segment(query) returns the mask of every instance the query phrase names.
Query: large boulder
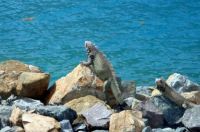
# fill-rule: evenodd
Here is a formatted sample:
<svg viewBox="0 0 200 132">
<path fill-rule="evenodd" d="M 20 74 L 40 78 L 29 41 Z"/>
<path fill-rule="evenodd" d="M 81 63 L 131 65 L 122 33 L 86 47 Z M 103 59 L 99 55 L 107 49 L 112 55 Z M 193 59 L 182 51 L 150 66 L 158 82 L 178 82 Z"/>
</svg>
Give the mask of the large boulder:
<svg viewBox="0 0 200 132">
<path fill-rule="evenodd" d="M 53 118 L 47 116 L 37 115 L 39 114 L 24 113 L 22 116 L 22 118 L 23 126 L 26 132 L 36 132 L 34 131 L 43 132 L 47 132 L 51 131 L 55 132 L 59 132 L 61 127 L 59 122 L 58 122 Z"/>
<path fill-rule="evenodd" d="M 51 87 L 46 99 L 47 103 L 52 103 L 50 104 L 57 103 L 62 103 L 64 104 L 74 99 L 88 95 L 92 95 L 97 97 L 103 100 L 105 100 L 105 95 L 103 92 L 103 82 L 95 76 L 92 72 L 90 68 L 80 65 L 78 65 L 75 69 L 67 75 L 66 76 L 61 78 L 55 82 L 55 84 Z"/>
<path fill-rule="evenodd" d="M 143 116 L 143 117 L 148 119 L 148 125 L 152 127 L 152 128 L 156 128 L 163 127 L 164 125 L 164 115 L 162 111 L 158 108 L 155 105 L 152 101 L 148 100 L 146 101 L 141 102 L 137 105 L 136 109 L 140 110 L 141 112 L 142 110 Z"/>
<path fill-rule="evenodd" d="M 104 103 L 103 101 L 99 99 L 94 96 L 90 95 L 89 95 L 75 99 L 72 100 L 66 103 L 65 106 L 70 108 L 77 112 L 77 114 L 81 114 L 85 111 L 86 111 L 93 106 L 98 103 L 100 103 L 104 104 Z"/>
<path fill-rule="evenodd" d="M 18 84 L 16 90 L 17 95 L 25 97 L 33 98 L 38 99 L 40 99 L 47 90 L 49 82 L 50 77 L 49 74 L 43 73 L 34 73 L 28 72 L 24 72 L 22 73 L 21 73 L 18 79 Z"/>
<path fill-rule="evenodd" d="M 0 94 L 3 98 L 7 98 L 8 97 L 12 94 L 20 96 L 35 98 L 39 99 L 44 93 L 47 89 L 48 88 L 49 80 L 50 76 L 48 74 L 42 73 L 40 69 L 37 67 L 30 65 L 25 64 L 21 62 L 13 60 L 9 60 L 11 61 L 7 61 L 0 63 Z"/>
<path fill-rule="evenodd" d="M 195 132 L 199 132 L 200 130 L 200 106 L 197 106 L 186 110 L 182 118 L 182 122 L 184 125 L 186 127 L 190 129 Z"/>
<path fill-rule="evenodd" d="M 149 102 L 153 103 L 163 114 L 165 120 L 167 124 L 167 125 L 172 126 L 176 125 L 180 123 L 180 119 L 184 113 L 185 110 L 177 105 L 175 103 L 168 99 L 162 96 L 155 96 L 151 98 L 150 98 Z"/>
<path fill-rule="evenodd" d="M 145 126 L 143 121 L 142 118 L 142 113 L 140 111 L 136 111 L 126 110 L 124 111 L 123 111 L 119 113 L 115 113 L 111 115 L 110 119 L 110 123 L 109 132 L 121 132 L 125 131 L 130 132 L 141 132 L 144 127 Z"/>
<path fill-rule="evenodd" d="M 169 86 L 173 88 L 179 93 L 185 92 L 196 91 L 200 91 L 200 86 L 196 83 L 195 83 L 190 80 L 185 76 L 182 75 L 178 73 L 173 73 L 175 74 L 170 75 L 167 80 L 166 82 Z"/>
<path fill-rule="evenodd" d="M 87 122 L 91 127 L 95 127 L 108 128 L 108 124 L 110 120 L 110 116 L 112 115 L 113 111 L 110 109 L 104 104 L 99 102 L 100 103 L 97 103 L 93 106 L 87 110 L 82 113 L 82 114 L 85 118 Z"/>
</svg>

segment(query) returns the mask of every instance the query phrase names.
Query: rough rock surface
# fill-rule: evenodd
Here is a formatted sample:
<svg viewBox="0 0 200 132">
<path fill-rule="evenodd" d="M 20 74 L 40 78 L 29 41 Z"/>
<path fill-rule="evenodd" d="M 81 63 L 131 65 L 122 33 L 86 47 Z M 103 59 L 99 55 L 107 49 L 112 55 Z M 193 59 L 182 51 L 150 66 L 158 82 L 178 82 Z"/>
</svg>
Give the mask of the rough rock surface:
<svg viewBox="0 0 200 132">
<path fill-rule="evenodd" d="M 61 132 L 73 132 L 73 130 L 69 120 L 63 120 L 61 121 L 60 122 L 61 128 Z"/>
<path fill-rule="evenodd" d="M 56 83 L 51 87 L 46 99 L 47 103 L 62 103 L 64 104 L 76 98 L 82 97 L 88 95 L 92 95 L 97 97 L 103 100 L 105 100 L 105 95 L 103 92 L 103 82 L 95 76 L 93 74 L 91 70 L 87 67 L 80 65 L 78 65 L 74 70 L 67 75 L 64 77 L 63 77 L 56 81 Z"/>
<path fill-rule="evenodd" d="M 195 131 L 200 131 L 200 106 L 197 106 L 186 110 L 182 118 L 182 122 L 184 125 L 186 127 L 193 130 L 193 131 L 197 130 Z"/>
<path fill-rule="evenodd" d="M 65 104 L 65 106 L 67 106 L 77 112 L 77 114 L 81 114 L 85 111 L 92 107 L 93 106 L 97 103 L 100 102 L 98 103 L 103 103 L 104 105 L 104 102 L 103 101 L 99 99 L 94 96 L 90 95 L 89 95 L 75 99 L 72 100 Z"/>
<path fill-rule="evenodd" d="M 171 126 L 178 124 L 180 119 L 184 113 L 184 109 L 178 106 L 173 102 L 166 98 L 162 96 L 154 96 L 156 97 L 152 97 L 150 100 L 150 102 L 152 102 L 161 112 L 162 110 L 162 112 L 164 116 L 164 118 L 168 125 Z"/>
<path fill-rule="evenodd" d="M 53 118 L 49 117 L 36 114 L 35 114 L 26 113 L 22 115 L 22 120 L 24 128 L 26 132 L 47 132 L 51 131 L 55 132 L 59 132 L 61 127 L 59 122 L 58 122 Z"/>
<path fill-rule="evenodd" d="M 34 73 L 28 72 L 25 72 L 21 73 L 18 79 L 18 84 L 16 89 L 17 95 L 25 97 L 35 98 L 36 99 L 40 99 L 47 90 L 49 83 L 50 75 L 45 73 Z"/>
<path fill-rule="evenodd" d="M 12 107 L 10 106 L 1 106 L 0 104 L 0 129 L 5 127 L 9 125 L 10 123 L 9 122 L 9 118 L 11 114 L 12 110 Z"/>
<path fill-rule="evenodd" d="M 109 132 L 121 132 L 125 131 L 130 132 L 141 132 L 144 127 L 144 123 L 142 119 L 142 113 L 138 111 L 124 110 L 126 111 L 123 111 L 119 113 L 115 113 L 111 115 L 110 122 Z"/>
<path fill-rule="evenodd" d="M 13 60 L 8 60 L 10 61 L 7 61 L 0 63 L 0 94 L 3 98 L 7 98 L 8 97 L 12 94 L 20 96 L 36 98 L 38 98 L 47 90 L 49 81 L 49 75 L 41 72 L 37 67 L 30 65 L 24 64 L 21 62 Z"/>
<path fill-rule="evenodd" d="M 103 127 L 108 128 L 108 124 L 110 119 L 111 114 L 113 113 L 111 109 L 107 109 L 109 108 L 104 104 L 99 102 L 100 103 L 97 103 L 93 106 L 87 110 L 82 113 L 82 114 L 85 118 L 88 124 L 92 126 L 93 127 Z"/>
<path fill-rule="evenodd" d="M 200 86 L 197 84 L 188 79 L 187 77 L 182 75 L 178 73 L 173 73 L 175 74 L 170 75 L 167 80 L 166 82 L 169 86 L 173 88 L 178 92 L 180 93 L 185 92 L 196 91 L 200 91 Z"/>
<path fill-rule="evenodd" d="M 9 119 L 12 124 L 18 126 L 22 126 L 22 120 L 21 119 L 22 115 L 24 112 L 20 109 L 16 107 L 14 107 L 12 111 L 11 115 Z"/>
<path fill-rule="evenodd" d="M 143 117 L 148 119 L 148 125 L 152 127 L 153 128 L 163 127 L 164 123 L 164 116 L 163 112 L 156 107 L 149 99 L 148 101 L 144 101 L 138 104 L 137 109 L 141 111 L 142 111 L 143 115 Z"/>
</svg>

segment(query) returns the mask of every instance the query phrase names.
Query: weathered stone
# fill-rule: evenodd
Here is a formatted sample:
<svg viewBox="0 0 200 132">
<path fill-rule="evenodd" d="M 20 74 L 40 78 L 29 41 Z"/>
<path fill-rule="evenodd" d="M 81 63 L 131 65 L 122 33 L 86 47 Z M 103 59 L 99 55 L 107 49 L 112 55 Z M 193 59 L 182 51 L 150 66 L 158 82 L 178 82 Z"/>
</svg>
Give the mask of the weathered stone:
<svg viewBox="0 0 200 132">
<path fill-rule="evenodd" d="M 153 89 L 155 88 L 152 86 L 137 86 L 136 89 L 136 93 L 139 94 L 150 96 L 151 96 L 152 90 Z"/>
<path fill-rule="evenodd" d="M 95 131 L 91 131 L 94 132 L 110 132 L 107 130 L 93 130 Z"/>
<path fill-rule="evenodd" d="M 154 89 L 151 94 L 151 96 L 157 96 L 161 95 L 161 93 L 158 89 Z"/>
<path fill-rule="evenodd" d="M 187 128 L 183 127 L 179 127 L 175 129 L 177 130 L 174 132 L 190 132 Z"/>
<path fill-rule="evenodd" d="M 111 109 L 110 109 L 104 104 L 99 102 L 97 103 L 93 106 L 87 110 L 82 113 L 82 114 L 85 118 L 87 121 L 87 123 L 93 127 L 100 127 L 107 128 L 108 126 L 108 125 L 110 118 L 111 114 L 113 113 Z"/>
<path fill-rule="evenodd" d="M 200 91 L 194 91 L 190 92 L 186 92 L 180 94 L 189 101 L 195 104 L 200 104 Z"/>
<path fill-rule="evenodd" d="M 65 106 L 61 105 L 51 105 L 43 106 L 45 105 L 38 100 L 36 100 L 28 98 L 22 98 L 24 99 L 19 99 L 14 101 L 13 104 L 13 106 L 19 107 L 20 109 L 28 111 L 29 110 L 33 110 L 38 113 L 45 116 L 50 116 L 54 118 L 59 121 L 61 121 L 65 119 L 67 119 L 71 121 L 72 123 L 73 121 L 77 116 L 75 111 Z"/>
<path fill-rule="evenodd" d="M 16 88 L 17 95 L 23 96 L 24 97 L 28 97 L 38 99 L 40 99 L 47 90 L 49 82 L 50 76 L 49 74 L 43 73 L 36 73 L 26 72 L 22 72 L 24 73 L 20 74 L 18 81 L 17 90 Z"/>
<path fill-rule="evenodd" d="M 44 89 L 47 90 L 48 84 L 47 79 L 49 82 L 49 75 L 46 75 L 46 77 L 45 79 L 41 77 L 45 74 L 43 73 L 38 73 L 42 71 L 39 70 L 39 68 L 25 64 L 24 64 L 21 62 L 13 60 L 9 60 L 11 61 L 7 61 L 0 63 L 0 94 L 2 97 L 4 99 L 8 97 L 12 94 L 20 96 L 36 98 L 38 98 L 44 93 Z M 37 71 L 37 75 L 36 73 Z"/>
<path fill-rule="evenodd" d="M 10 125 L 9 121 L 9 117 L 10 117 L 12 111 L 12 107 L 10 106 L 0 106 L 0 129 Z"/>
<path fill-rule="evenodd" d="M 70 120 L 68 121 L 72 122 L 76 119 L 77 115 L 75 111 L 67 107 L 61 105 L 59 106 L 40 106 L 35 108 L 35 111 L 42 115 L 47 116 L 48 116 L 52 117 L 59 121 L 61 121 L 65 119 Z"/>
<path fill-rule="evenodd" d="M 10 121 L 13 125 L 22 126 L 22 119 L 21 121 L 22 115 L 24 112 L 20 109 L 16 107 L 14 107 L 12 111 L 11 115 L 9 119 Z"/>
<path fill-rule="evenodd" d="M 185 110 L 182 108 L 178 106 L 173 102 L 166 98 L 162 96 L 154 96 L 156 97 L 152 97 L 150 100 L 150 102 L 151 102 L 163 113 L 164 117 L 164 118 L 166 122 L 169 126 L 178 125 L 176 124 L 180 123 L 180 119 L 182 116 Z"/>
<path fill-rule="evenodd" d="M 19 109 L 27 110 L 34 109 L 40 106 L 44 106 L 44 105 L 41 101 L 32 99 L 30 98 L 21 98 L 23 99 L 18 99 L 12 102 L 12 105 L 21 108 Z"/>
<path fill-rule="evenodd" d="M 142 131 L 143 132 L 152 132 L 152 130 L 150 126 L 145 127 Z"/>
<path fill-rule="evenodd" d="M 103 103 L 104 105 L 104 102 L 103 101 L 99 99 L 94 96 L 90 95 L 89 95 L 75 99 L 72 100 L 65 104 L 65 106 L 66 106 L 72 109 L 78 113 L 76 114 L 82 114 L 82 113 L 90 108 L 99 102 L 99 103 Z"/>
<path fill-rule="evenodd" d="M 34 114 L 32 114 L 26 113 L 22 115 L 22 120 L 24 128 L 26 132 L 36 132 L 34 131 L 41 132 L 47 132 L 51 131 L 55 132 L 59 132 L 61 127 L 59 122 L 58 122 L 53 118 L 45 116 Z"/>
<path fill-rule="evenodd" d="M 148 125 L 152 127 L 153 128 L 163 127 L 164 123 L 164 117 L 163 112 L 156 107 L 150 100 L 142 102 L 138 105 L 137 109 L 141 111 L 142 111 L 143 115 L 143 117 L 148 119 Z"/>
<path fill-rule="evenodd" d="M 200 86 L 197 84 L 188 79 L 187 77 L 182 75 L 178 73 L 173 73 L 175 74 L 170 75 L 166 82 L 167 82 L 168 85 L 173 88 L 179 93 L 185 92 L 198 91 L 200 90 Z"/>
<path fill-rule="evenodd" d="M 24 129 L 18 126 L 10 127 L 11 126 L 8 126 L 4 127 L 4 128 L 0 130 L 0 132 L 25 132 Z"/>
<path fill-rule="evenodd" d="M 73 130 L 69 120 L 63 120 L 60 122 L 61 128 L 61 132 L 73 132 Z"/>
<path fill-rule="evenodd" d="M 194 131 L 198 131 L 196 130 L 200 131 L 200 105 L 195 107 L 194 107 L 186 110 L 182 118 L 182 122 L 184 125 L 186 127 Z"/>
<path fill-rule="evenodd" d="M 74 99 L 88 95 L 92 95 L 97 97 L 103 100 L 105 100 L 105 95 L 103 92 L 103 82 L 95 76 L 94 75 L 91 70 L 90 68 L 80 65 L 78 65 L 73 71 L 66 76 L 61 78 L 58 80 L 56 82 L 50 89 L 49 94 L 48 94 L 46 99 L 47 101 L 47 103 L 62 103 L 64 104 Z"/>
<path fill-rule="evenodd" d="M 84 132 L 87 130 L 87 126 L 84 124 L 79 124 L 81 123 L 77 124 L 73 127 L 75 132 L 85 131 Z"/>
<path fill-rule="evenodd" d="M 125 131 L 130 132 L 141 132 L 144 127 L 144 122 L 142 120 L 142 113 L 138 111 L 124 110 L 126 111 L 123 111 L 119 113 L 115 113 L 111 115 L 110 122 L 109 132 L 121 132 Z"/>
<path fill-rule="evenodd" d="M 156 129 L 152 129 L 152 132 L 175 132 L 175 130 L 171 128 L 166 128 L 160 129 L 162 128 L 158 128 Z"/>
<path fill-rule="evenodd" d="M 136 91 L 136 86 L 135 81 L 122 81 L 121 85 L 121 89 L 120 89 L 123 95 L 122 94 L 123 98 L 135 97 Z"/>
</svg>

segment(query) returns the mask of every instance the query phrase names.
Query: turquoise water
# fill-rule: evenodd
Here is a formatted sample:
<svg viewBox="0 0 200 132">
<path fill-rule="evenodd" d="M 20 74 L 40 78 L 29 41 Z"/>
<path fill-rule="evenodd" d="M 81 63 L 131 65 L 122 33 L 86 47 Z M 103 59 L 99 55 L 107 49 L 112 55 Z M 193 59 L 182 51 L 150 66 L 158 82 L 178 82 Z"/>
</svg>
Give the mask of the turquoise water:
<svg viewBox="0 0 200 132">
<path fill-rule="evenodd" d="M 162 76 L 165 78 L 172 73 L 177 72 L 181 73 L 190 77 L 193 81 L 200 82 L 200 0 L 193 0 L 189 1 L 185 0 L 125 0 L 121 2 L 117 0 L 103 1 L 93 0 L 92 3 L 88 0 L 83 0 L 75 2 L 71 2 L 66 0 L 1 0 L 0 5 L 0 61 L 11 59 L 17 59 L 40 67 L 45 71 L 51 73 L 52 77 L 52 82 L 71 71 L 80 61 L 86 59 L 85 51 L 83 44 L 85 40 L 92 40 L 104 52 L 112 63 L 118 76 L 121 76 L 123 80 L 136 80 L 138 85 L 153 85 L 156 77 Z"/>
</svg>

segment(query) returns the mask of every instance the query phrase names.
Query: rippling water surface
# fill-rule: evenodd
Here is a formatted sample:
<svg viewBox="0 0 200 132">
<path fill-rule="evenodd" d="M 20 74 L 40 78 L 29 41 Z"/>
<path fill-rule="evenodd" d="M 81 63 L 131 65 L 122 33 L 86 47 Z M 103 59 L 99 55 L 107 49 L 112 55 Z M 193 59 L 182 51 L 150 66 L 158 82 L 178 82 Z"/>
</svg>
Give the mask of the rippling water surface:
<svg viewBox="0 0 200 132">
<path fill-rule="evenodd" d="M 115 0 L 106 1 L 92 0 L 82 0 L 78 2 L 71 2 L 67 0 L 1 0 L 0 5 L 0 61 L 11 59 L 16 59 L 41 67 L 44 71 L 52 73 L 52 82 L 71 71 L 80 61 L 86 59 L 85 50 L 83 46 L 84 41 L 89 40 L 94 41 L 99 48 L 105 53 L 114 66 L 117 74 L 125 80 L 136 80 L 138 85 L 150 85 L 154 84 L 154 79 L 161 76 L 166 77 L 174 72 L 178 72 L 188 76 L 194 81 L 200 82 L 200 0 L 192 0 L 191 1 L 183 0 L 128 0 L 121 1 Z"/>
</svg>

